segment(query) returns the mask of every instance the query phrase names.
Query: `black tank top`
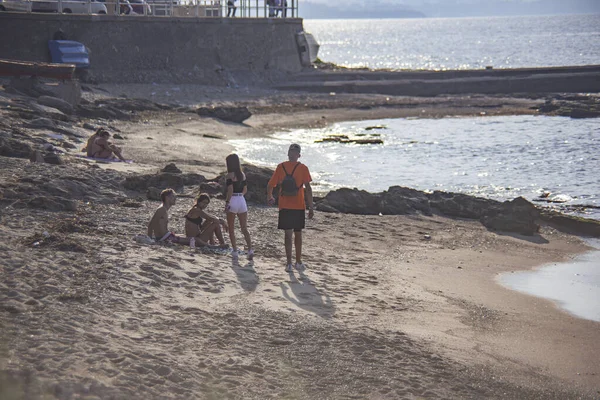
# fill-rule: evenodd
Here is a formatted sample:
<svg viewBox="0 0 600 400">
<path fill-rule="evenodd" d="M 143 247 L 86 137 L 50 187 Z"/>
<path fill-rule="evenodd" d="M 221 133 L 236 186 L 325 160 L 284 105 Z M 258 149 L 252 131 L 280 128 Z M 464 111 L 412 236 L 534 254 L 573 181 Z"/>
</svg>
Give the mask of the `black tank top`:
<svg viewBox="0 0 600 400">
<path fill-rule="evenodd" d="M 248 185 L 247 184 L 246 180 L 241 181 L 234 181 L 231 179 L 227 179 L 226 181 L 226 185 L 229 186 L 229 185 L 233 185 L 233 193 L 243 193 L 243 188 Z"/>
</svg>

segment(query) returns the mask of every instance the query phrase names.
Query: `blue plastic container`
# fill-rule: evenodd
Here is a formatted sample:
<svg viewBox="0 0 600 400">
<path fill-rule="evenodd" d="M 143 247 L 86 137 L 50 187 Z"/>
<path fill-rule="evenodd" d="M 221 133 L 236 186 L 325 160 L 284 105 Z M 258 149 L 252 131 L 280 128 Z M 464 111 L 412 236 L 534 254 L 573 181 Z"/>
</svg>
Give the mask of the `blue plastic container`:
<svg viewBox="0 0 600 400">
<path fill-rule="evenodd" d="M 86 47 L 81 43 L 75 41 L 63 40 L 49 40 L 49 46 L 51 57 L 53 63 L 74 64 L 78 68 L 87 68 L 90 66 L 89 57 Z"/>
</svg>

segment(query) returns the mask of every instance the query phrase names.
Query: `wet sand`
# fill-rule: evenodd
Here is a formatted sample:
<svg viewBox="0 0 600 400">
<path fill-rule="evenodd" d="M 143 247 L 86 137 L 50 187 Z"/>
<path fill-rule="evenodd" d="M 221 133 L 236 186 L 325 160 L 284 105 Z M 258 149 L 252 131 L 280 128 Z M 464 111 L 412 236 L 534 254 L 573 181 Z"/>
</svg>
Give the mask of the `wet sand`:
<svg viewBox="0 0 600 400">
<path fill-rule="evenodd" d="M 305 230 L 305 272 L 284 273 L 283 235 L 276 229 L 277 209 L 251 205 L 249 220 L 257 255 L 253 265 L 233 263 L 228 255 L 206 254 L 183 247 L 136 244 L 132 236 L 145 233 L 147 221 L 158 204 L 121 187 L 125 175 L 156 171 L 172 161 L 185 172 L 197 172 L 211 179 L 224 169 L 224 158 L 231 149 L 225 139 L 262 135 L 293 127 L 318 126 L 340 120 L 388 117 L 533 113 L 538 100 L 529 99 L 452 97 L 423 99 L 377 96 L 328 96 L 287 93 L 248 93 L 213 89 L 202 102 L 250 105 L 255 114 L 241 126 L 178 112 L 147 113 L 137 121 L 110 121 L 126 139 L 119 142 L 135 164 L 94 164 L 66 156 L 66 165 L 31 164 L 23 159 L 0 157 L 4 167 L 0 173 L 4 197 L 17 186 L 53 179 L 87 184 L 90 199 L 77 202 L 77 211 L 51 211 L 2 200 L 0 220 L 2 276 L 0 282 L 0 397 L 33 398 L 311 399 L 486 398 L 535 399 L 597 398 L 600 394 L 599 323 L 576 318 L 558 309 L 549 301 L 508 290 L 494 281 L 499 273 L 528 269 L 551 262 L 565 261 L 589 249 L 579 238 L 545 227 L 533 238 L 487 231 L 479 222 L 435 216 L 369 216 L 317 213 Z M 199 188 L 186 185 L 170 215 L 173 231 L 183 232 L 183 217 Z M 208 210 L 219 214 L 224 201 L 214 198 Z M 180 103 L 196 104 L 195 95 L 181 96 Z M 157 88 L 139 87 L 139 95 Z M 124 88 L 133 98 L 136 88 Z"/>
</svg>

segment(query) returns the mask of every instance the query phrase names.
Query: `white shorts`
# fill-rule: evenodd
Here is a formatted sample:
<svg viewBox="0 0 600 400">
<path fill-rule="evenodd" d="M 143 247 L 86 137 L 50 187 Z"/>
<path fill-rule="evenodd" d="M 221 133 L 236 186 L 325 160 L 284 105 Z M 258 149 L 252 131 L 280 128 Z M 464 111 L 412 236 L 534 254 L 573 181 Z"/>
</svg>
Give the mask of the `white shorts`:
<svg viewBox="0 0 600 400">
<path fill-rule="evenodd" d="M 246 201 L 243 195 L 239 196 L 238 196 L 234 194 L 231 198 L 230 200 L 228 212 L 236 214 L 242 213 L 246 213 L 248 210 Z"/>
</svg>

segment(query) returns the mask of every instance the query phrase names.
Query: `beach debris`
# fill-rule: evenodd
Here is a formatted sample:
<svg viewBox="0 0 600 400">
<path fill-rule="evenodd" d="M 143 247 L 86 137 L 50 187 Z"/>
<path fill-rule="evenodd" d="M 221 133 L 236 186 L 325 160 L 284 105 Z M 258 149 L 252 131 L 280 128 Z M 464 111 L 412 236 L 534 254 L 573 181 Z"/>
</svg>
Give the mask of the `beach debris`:
<svg viewBox="0 0 600 400">
<path fill-rule="evenodd" d="M 332 143 L 355 144 L 384 144 L 383 140 L 377 135 L 371 135 L 370 137 L 364 136 L 366 134 L 362 134 L 356 135 L 359 137 L 349 137 L 348 135 L 340 134 L 332 134 L 321 139 L 315 141 L 315 143 Z"/>
<path fill-rule="evenodd" d="M 429 240 L 431 239 L 431 235 L 427 234 L 426 234 L 423 236 L 425 240 Z"/>
<path fill-rule="evenodd" d="M 196 110 L 196 112 L 199 116 L 206 117 L 210 117 L 218 119 L 224 121 L 237 123 L 241 123 L 251 117 L 252 113 L 245 106 L 239 107 L 217 107 L 214 106 L 210 107 L 201 107 Z"/>
<path fill-rule="evenodd" d="M 202 136 L 207 138 L 218 139 L 223 139 L 223 137 L 215 135 L 207 134 L 203 134 Z"/>
<path fill-rule="evenodd" d="M 364 128 L 365 130 L 369 131 L 374 130 L 387 129 L 387 126 L 383 125 L 375 125 L 373 126 L 368 126 Z"/>
</svg>

